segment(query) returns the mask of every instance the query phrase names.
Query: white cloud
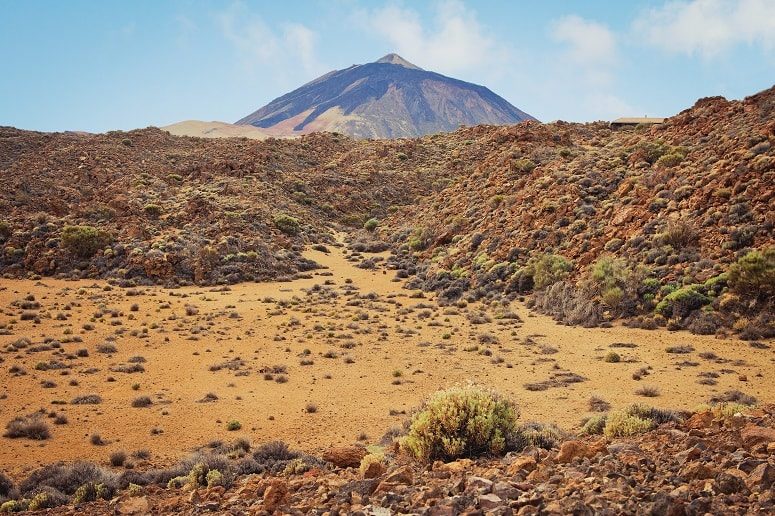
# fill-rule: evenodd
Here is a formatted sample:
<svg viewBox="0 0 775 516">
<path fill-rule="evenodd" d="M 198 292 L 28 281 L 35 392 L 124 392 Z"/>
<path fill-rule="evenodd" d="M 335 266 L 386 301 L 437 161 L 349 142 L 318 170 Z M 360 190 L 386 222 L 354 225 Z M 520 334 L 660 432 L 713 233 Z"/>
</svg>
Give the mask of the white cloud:
<svg viewBox="0 0 775 516">
<path fill-rule="evenodd" d="M 361 11 L 356 18 L 364 27 L 385 39 L 390 44 L 390 50 L 419 66 L 444 73 L 452 74 L 479 68 L 493 62 L 493 58 L 502 57 L 504 52 L 478 21 L 476 13 L 457 0 L 444 0 L 436 3 L 432 22 L 429 27 L 424 26 L 418 13 L 414 10 L 395 4 L 389 4 L 383 7 L 369 11 Z"/>
<path fill-rule="evenodd" d="M 639 112 L 631 104 L 616 94 L 616 72 L 621 59 L 616 35 L 609 27 L 597 21 L 585 19 L 576 15 L 567 15 L 553 21 L 549 26 L 549 34 L 552 40 L 560 44 L 560 51 L 552 60 L 550 76 L 547 80 L 553 87 L 558 104 L 563 106 L 565 111 L 571 119 L 609 119 Z"/>
<path fill-rule="evenodd" d="M 287 68 L 289 63 L 299 62 L 308 77 L 322 73 L 325 69 L 318 59 L 315 50 L 317 34 L 303 24 L 295 23 L 283 24 L 280 31 L 273 31 L 260 17 L 250 13 L 243 3 L 235 2 L 226 10 L 218 15 L 217 19 L 222 33 L 239 51 L 246 67 L 251 68 L 258 66 L 275 65 Z"/>
<path fill-rule="evenodd" d="M 671 53 L 702 56 L 706 58 L 711 58 L 726 51 L 739 44 L 759 45 L 769 51 L 775 49 L 775 0 L 693 0 L 669 2 L 660 7 L 644 11 L 633 25 L 635 32 L 650 44 Z"/>
<path fill-rule="evenodd" d="M 616 61 L 616 44 L 614 34 L 603 24 L 593 21 L 587 20 L 575 15 L 569 15 L 555 21 L 552 25 L 551 35 L 555 40 L 568 45 L 568 55 L 576 63 L 585 66 L 594 66 L 609 65 Z"/>
</svg>

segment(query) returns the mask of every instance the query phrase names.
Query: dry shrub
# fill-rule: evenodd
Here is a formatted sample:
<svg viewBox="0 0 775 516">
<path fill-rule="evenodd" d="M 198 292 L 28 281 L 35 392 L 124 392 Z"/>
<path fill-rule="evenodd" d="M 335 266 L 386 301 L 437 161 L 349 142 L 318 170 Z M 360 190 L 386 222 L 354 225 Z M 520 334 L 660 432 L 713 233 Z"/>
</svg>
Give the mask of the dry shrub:
<svg viewBox="0 0 775 516">
<path fill-rule="evenodd" d="M 439 459 L 447 461 L 462 457 L 469 457 L 487 454 L 499 454 L 505 452 L 508 438 L 516 432 L 519 412 L 516 404 L 502 397 L 493 391 L 474 385 L 454 387 L 435 393 L 412 418 L 408 434 L 401 442 L 402 448 L 421 461 L 427 462 Z"/>
</svg>

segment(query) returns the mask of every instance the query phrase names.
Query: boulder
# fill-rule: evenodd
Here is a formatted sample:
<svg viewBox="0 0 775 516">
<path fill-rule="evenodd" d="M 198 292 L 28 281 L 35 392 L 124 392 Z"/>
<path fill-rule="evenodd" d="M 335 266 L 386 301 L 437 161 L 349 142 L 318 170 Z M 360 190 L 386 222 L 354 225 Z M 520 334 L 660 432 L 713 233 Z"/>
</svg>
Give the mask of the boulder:
<svg viewBox="0 0 775 516">
<path fill-rule="evenodd" d="M 339 447 L 335 447 L 328 450 L 324 453 L 322 458 L 326 461 L 331 463 L 340 468 L 357 467 L 360 465 L 361 461 L 367 454 L 367 450 L 361 446 L 343 446 Z"/>
</svg>

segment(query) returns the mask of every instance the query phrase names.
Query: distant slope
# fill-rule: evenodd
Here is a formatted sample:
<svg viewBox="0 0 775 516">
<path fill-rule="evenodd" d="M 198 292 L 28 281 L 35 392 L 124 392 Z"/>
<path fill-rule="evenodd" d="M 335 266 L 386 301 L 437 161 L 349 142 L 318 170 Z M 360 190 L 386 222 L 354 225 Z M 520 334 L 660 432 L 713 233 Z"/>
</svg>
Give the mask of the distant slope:
<svg viewBox="0 0 775 516">
<path fill-rule="evenodd" d="M 187 136 L 209 138 L 244 137 L 254 139 L 263 140 L 270 136 L 267 133 L 252 126 L 238 125 L 215 121 L 210 122 L 194 120 L 188 120 L 162 127 L 161 129 L 175 136 Z"/>
<path fill-rule="evenodd" d="M 485 87 L 451 78 L 416 67 L 395 54 L 390 54 L 375 62 L 330 72 L 283 96 L 238 121 L 237 125 L 249 125 L 280 135 L 291 135 L 322 131 L 340 132 L 358 138 L 380 138 L 413 137 L 433 133 L 455 131 L 458 127 L 483 124 L 508 125 L 535 119 Z"/>
</svg>

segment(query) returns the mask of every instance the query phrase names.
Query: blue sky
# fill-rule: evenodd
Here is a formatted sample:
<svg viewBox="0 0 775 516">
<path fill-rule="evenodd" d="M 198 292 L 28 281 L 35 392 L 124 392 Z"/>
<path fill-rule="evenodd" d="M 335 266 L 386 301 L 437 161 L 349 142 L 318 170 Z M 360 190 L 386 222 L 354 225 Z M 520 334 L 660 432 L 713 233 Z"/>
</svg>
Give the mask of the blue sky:
<svg viewBox="0 0 775 516">
<path fill-rule="evenodd" d="M 691 105 L 697 98 L 714 94 L 738 99 L 775 85 L 775 0 L 595 1 L 465 1 L 461 0 L 401 1 L 388 0 L 266 1 L 145 0 L 121 1 L 0 0 L 0 124 L 45 131 L 66 130 L 106 131 L 167 124 L 186 119 L 234 121 L 279 96 L 328 71 L 371 61 L 393 51 L 421 67 L 487 86 L 519 108 L 543 120 L 591 121 L 629 115 L 669 116 Z"/>
</svg>

